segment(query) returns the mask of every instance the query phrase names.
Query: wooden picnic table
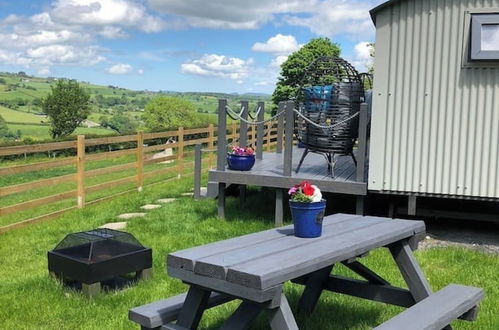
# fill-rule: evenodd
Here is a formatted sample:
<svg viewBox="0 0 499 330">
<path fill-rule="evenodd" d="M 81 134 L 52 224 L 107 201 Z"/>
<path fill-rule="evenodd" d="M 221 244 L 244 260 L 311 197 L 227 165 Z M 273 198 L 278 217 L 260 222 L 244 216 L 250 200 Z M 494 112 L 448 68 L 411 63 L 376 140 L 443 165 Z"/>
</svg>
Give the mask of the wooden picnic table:
<svg viewBox="0 0 499 330">
<path fill-rule="evenodd" d="M 170 276 L 178 278 L 190 285 L 188 293 L 132 309 L 130 313 L 130 319 L 140 324 L 143 329 L 196 329 L 205 309 L 236 299 L 243 301 L 223 325 L 222 329 L 248 329 L 261 311 L 268 310 L 269 320 L 272 329 L 299 329 L 282 289 L 285 282 L 290 281 L 306 286 L 298 304 L 300 310 L 311 313 L 318 301 L 322 291 L 325 290 L 404 307 L 413 307 L 400 314 L 382 329 L 420 329 L 421 314 L 429 315 L 423 329 L 441 329 L 457 318 L 472 320 L 476 317 L 476 306 L 483 296 L 482 289 L 451 285 L 434 295 L 412 252 L 416 249 L 419 241 L 425 234 L 425 224 L 421 221 L 401 220 L 377 217 L 337 214 L 324 218 L 322 237 L 310 239 L 294 237 L 293 226 L 277 228 L 171 253 L 167 257 L 167 271 Z M 372 250 L 387 246 L 409 289 L 392 286 L 389 282 L 357 260 Z M 362 277 L 363 281 L 331 274 L 334 265 L 341 263 Z"/>
<path fill-rule="evenodd" d="M 226 329 L 246 328 L 262 309 L 270 309 L 270 323 L 273 329 L 298 329 L 286 298 L 282 293 L 282 286 L 287 280 L 306 285 L 299 304 L 301 310 L 312 311 L 323 289 L 342 293 L 401 306 L 408 307 L 430 295 L 431 289 L 412 253 L 418 240 L 425 232 L 425 224 L 420 221 L 397 220 L 377 217 L 367 217 L 343 214 L 338 214 L 324 218 L 322 236 L 314 239 L 299 238 L 294 236 L 292 226 L 283 227 L 218 242 L 169 254 L 167 258 L 167 270 L 169 275 L 178 278 L 191 285 L 176 325 L 195 329 L 212 291 L 222 293 L 234 298 L 243 299 L 242 303 L 233 315 L 225 324 Z M 381 277 L 355 259 L 374 249 L 388 246 L 410 290 L 392 287 Z M 330 275 L 333 266 L 338 263 L 342 263 L 368 281 L 361 281 Z"/>
</svg>

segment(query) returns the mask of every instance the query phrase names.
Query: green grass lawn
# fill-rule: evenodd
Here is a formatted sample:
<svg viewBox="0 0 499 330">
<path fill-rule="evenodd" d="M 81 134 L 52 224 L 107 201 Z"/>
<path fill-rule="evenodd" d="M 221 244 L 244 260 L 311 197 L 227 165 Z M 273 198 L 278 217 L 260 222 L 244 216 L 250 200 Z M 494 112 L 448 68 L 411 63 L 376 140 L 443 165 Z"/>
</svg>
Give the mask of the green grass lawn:
<svg viewBox="0 0 499 330">
<path fill-rule="evenodd" d="M 142 204 L 154 202 L 157 198 L 178 197 L 192 186 L 192 177 L 187 178 L 166 182 L 147 187 L 142 193 L 130 193 L 108 202 L 69 212 L 59 218 L 4 234 L 0 238 L 0 279 L 0 329 L 138 329 L 137 325 L 129 321 L 127 315 L 130 308 L 184 292 L 187 287 L 178 280 L 168 277 L 165 273 L 165 256 L 169 252 L 249 233 L 272 228 L 273 204 L 264 202 L 272 198 L 272 191 L 258 194 L 253 189 L 249 193 L 246 209 L 236 200 L 230 197 L 227 202 L 227 222 L 216 218 L 216 201 L 210 200 L 194 201 L 186 197 L 148 213 L 145 218 L 129 220 L 127 231 L 133 234 L 145 245 L 153 249 L 154 275 L 152 280 L 137 283 L 122 290 L 110 291 L 90 301 L 80 293 L 67 288 L 48 276 L 46 252 L 52 248 L 69 233 L 91 229 L 115 220 L 119 213 L 138 211 Z M 499 267 L 499 256 L 460 248 L 438 248 L 417 252 L 416 256 L 434 289 L 438 290 L 449 283 L 458 283 L 483 287 L 486 293 L 477 322 L 469 323 L 458 321 L 453 324 L 455 329 L 499 329 L 497 305 L 499 298 L 499 280 L 497 274 Z M 370 329 L 400 312 L 401 308 L 330 293 L 324 293 L 314 313 L 310 315 L 297 314 L 297 322 L 301 329 Z M 386 250 L 376 250 L 363 260 L 367 265 L 382 274 L 395 285 L 403 285 L 401 277 L 393 261 Z M 207 311 L 201 324 L 201 329 L 216 329 L 236 307 L 236 302 Z M 292 309 L 296 312 L 297 302 L 303 287 L 286 283 L 285 292 L 290 301 Z M 255 329 L 268 329 L 262 319 L 258 319 Z M 338 265 L 336 272 L 347 275 L 347 270 Z"/>
<path fill-rule="evenodd" d="M 0 207 L 5 207 L 32 200 L 69 191 L 76 189 L 76 181 L 53 185 L 49 185 L 31 189 L 23 192 L 13 194 L 0 198 Z M 0 188 L 5 187 L 76 173 L 76 165 L 69 165 L 54 168 L 12 175 L 4 175 L 0 176 Z M 76 205 L 76 198 L 71 198 L 40 206 L 23 210 L 9 214 L 0 216 L 0 226 L 4 226 L 49 213 L 74 206 Z M 128 169 L 85 178 L 85 186 L 88 187 L 136 175 L 136 168 Z M 126 164 L 131 163 L 135 163 L 136 158 L 135 154 L 103 160 L 88 160 L 86 163 L 86 171 Z M 88 202 L 118 193 L 132 189 L 137 186 L 135 182 L 131 182 L 87 194 L 86 201 Z M 0 167 L 5 167 L 28 164 L 39 163 L 52 160 L 37 154 L 37 156 L 17 160 L 0 162 Z M 151 171 L 169 168 L 177 164 L 173 162 L 168 164 L 157 163 L 145 165 L 143 170 L 146 174 Z M 177 175 L 176 173 L 167 173 L 144 179 L 146 185 L 173 177 Z M 193 155 L 185 158 L 185 167 L 184 172 L 187 174 L 193 171 L 192 165 L 188 165 L 194 161 Z M 61 156 L 56 159 L 62 159 Z M 204 156 L 206 161 L 207 155 Z"/>
</svg>

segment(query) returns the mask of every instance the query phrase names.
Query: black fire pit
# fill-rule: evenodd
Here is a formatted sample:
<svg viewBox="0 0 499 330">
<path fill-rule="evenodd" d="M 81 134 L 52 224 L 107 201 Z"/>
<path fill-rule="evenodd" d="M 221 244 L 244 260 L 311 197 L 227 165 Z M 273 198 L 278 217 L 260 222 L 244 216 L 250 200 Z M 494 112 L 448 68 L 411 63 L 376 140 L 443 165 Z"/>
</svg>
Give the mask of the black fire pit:
<svg viewBox="0 0 499 330">
<path fill-rule="evenodd" d="M 92 296 L 100 292 L 101 282 L 113 279 L 123 275 L 135 272 L 137 277 L 144 279 L 150 277 L 152 268 L 152 249 L 144 247 L 132 234 L 114 230 L 98 228 L 90 231 L 68 234 L 53 250 L 48 252 L 48 268 L 50 273 L 60 279 L 76 281 L 82 283 L 82 291 L 88 296 Z"/>
</svg>

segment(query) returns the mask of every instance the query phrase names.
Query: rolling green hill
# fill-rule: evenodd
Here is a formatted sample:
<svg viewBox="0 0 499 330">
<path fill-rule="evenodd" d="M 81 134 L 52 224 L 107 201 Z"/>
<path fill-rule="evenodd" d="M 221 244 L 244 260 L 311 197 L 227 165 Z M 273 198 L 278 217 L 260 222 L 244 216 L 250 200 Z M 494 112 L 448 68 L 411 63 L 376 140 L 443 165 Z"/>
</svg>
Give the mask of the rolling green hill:
<svg viewBox="0 0 499 330">
<path fill-rule="evenodd" d="M 189 92 L 185 93 L 168 91 L 153 92 L 149 91 L 136 91 L 114 86 L 103 86 L 79 81 L 80 85 L 86 88 L 91 94 L 92 112 L 88 119 L 95 123 L 99 123 L 102 116 L 109 117 L 118 112 L 126 115 L 140 126 L 143 111 L 146 104 L 153 98 L 159 95 L 173 96 L 185 99 L 194 104 L 197 111 L 205 116 L 208 122 L 216 122 L 217 103 L 219 98 L 227 98 L 230 105 L 234 109 L 241 100 L 250 100 L 250 107 L 255 108 L 258 101 L 269 101 L 269 95 L 251 94 L 242 95 L 234 94 Z M 42 114 L 41 101 L 51 90 L 50 86 L 56 82 L 58 78 L 45 78 L 29 76 L 22 72 L 16 73 L 10 73 L 0 72 L 0 114 L 5 120 L 11 131 L 20 133 L 22 138 L 27 136 L 37 139 L 49 139 L 49 120 Z M 96 134 L 103 135 L 115 133 L 110 129 L 97 127 L 93 128 L 87 128 L 82 127 L 75 133 Z"/>
</svg>

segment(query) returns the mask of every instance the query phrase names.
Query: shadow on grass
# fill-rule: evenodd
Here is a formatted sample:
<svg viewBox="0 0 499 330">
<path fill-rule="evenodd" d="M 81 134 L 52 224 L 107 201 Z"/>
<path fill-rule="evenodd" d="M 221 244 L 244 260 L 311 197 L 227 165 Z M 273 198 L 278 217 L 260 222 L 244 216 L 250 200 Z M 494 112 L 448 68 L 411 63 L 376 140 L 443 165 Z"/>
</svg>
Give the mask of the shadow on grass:
<svg viewBox="0 0 499 330">
<path fill-rule="evenodd" d="M 101 293 L 112 293 L 126 289 L 134 286 L 138 284 L 139 278 L 133 273 L 120 276 L 101 282 Z M 82 283 L 74 280 L 57 277 L 57 283 L 65 290 L 71 290 L 77 293 L 82 294 Z"/>
<path fill-rule="evenodd" d="M 229 196 L 226 200 L 226 221 L 255 221 L 255 219 L 261 220 L 265 223 L 269 224 L 273 224 L 275 219 L 274 217 L 275 211 L 275 191 L 271 189 L 266 189 L 254 187 L 247 187 L 246 200 L 244 203 L 239 199 L 239 196 Z M 285 218 L 289 221 L 290 217 L 287 213 L 287 208 L 285 207 Z M 215 214 L 218 210 L 214 210 Z"/>
<path fill-rule="evenodd" d="M 298 303 L 303 289 L 297 285 L 292 285 L 285 290 L 286 296 L 289 302 L 298 327 L 302 329 L 371 329 L 380 317 L 379 309 L 364 305 L 361 299 L 351 298 L 351 304 L 344 304 L 337 299 L 338 295 L 333 296 L 329 292 L 326 300 L 323 293 L 315 309 L 312 313 L 304 313 L 298 311 Z M 225 318 L 220 316 L 203 329 L 213 330 L 219 329 L 230 315 L 239 305 L 239 301 L 225 310 Z M 269 311 L 262 311 L 252 325 L 251 329 L 270 329 L 269 320 Z"/>
</svg>

